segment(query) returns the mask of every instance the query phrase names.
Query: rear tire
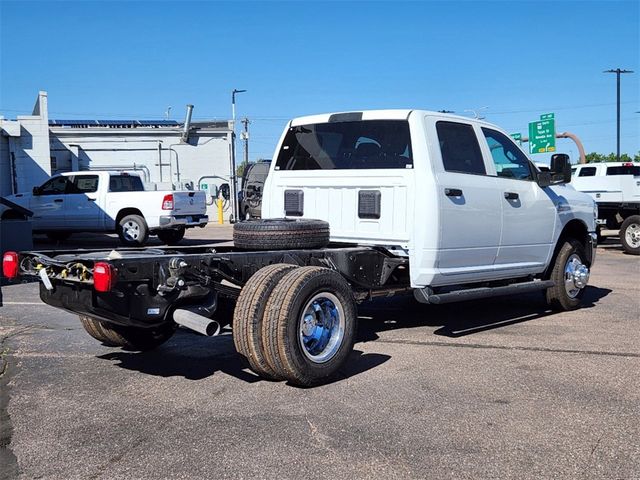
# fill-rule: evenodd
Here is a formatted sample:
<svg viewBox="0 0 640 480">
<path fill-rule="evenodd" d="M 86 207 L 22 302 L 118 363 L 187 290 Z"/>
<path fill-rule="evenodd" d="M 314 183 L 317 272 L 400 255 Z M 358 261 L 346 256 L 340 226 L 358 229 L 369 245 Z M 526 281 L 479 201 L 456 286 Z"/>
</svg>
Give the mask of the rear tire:
<svg viewBox="0 0 640 480">
<path fill-rule="evenodd" d="M 620 232 L 619 234 L 622 245 L 625 252 L 632 255 L 640 255 L 640 215 L 632 215 L 624 220 L 620 228 Z"/>
<path fill-rule="evenodd" d="M 124 245 L 133 247 L 142 246 L 146 243 L 149 235 L 148 228 L 146 222 L 142 216 L 134 214 L 123 217 L 118 224 L 118 234 L 121 241 Z"/>
<path fill-rule="evenodd" d="M 270 366 L 266 358 L 263 342 L 262 327 L 266 304 L 273 290 L 284 275 L 297 267 L 293 265 L 283 264 L 274 264 L 262 268 L 252 276 L 242 289 L 236 304 L 233 320 L 233 339 L 237 351 L 246 358 L 251 369 L 260 376 L 272 380 L 278 380 L 282 378 Z"/>
<path fill-rule="evenodd" d="M 551 308 L 557 311 L 564 311 L 573 310 L 579 307 L 589 275 L 588 268 L 586 271 L 586 277 L 579 275 L 585 271 L 580 268 L 582 267 L 586 268 L 586 255 L 583 247 L 581 243 L 574 239 L 569 239 L 564 242 L 555 259 L 554 265 L 549 278 L 555 282 L 555 285 L 546 291 L 546 298 L 547 302 Z"/>
<path fill-rule="evenodd" d="M 303 386 L 313 386 L 327 381 L 340 369 L 352 351 L 357 324 L 357 311 L 355 301 L 350 286 L 340 274 L 327 268 L 307 266 L 298 268 L 286 274 L 280 281 L 269 298 L 262 327 L 263 342 L 267 360 L 274 371 L 294 385 Z"/>
<path fill-rule="evenodd" d="M 325 247 L 329 242 L 329 223 L 321 220 L 309 219 L 288 219 L 264 219 L 242 222 L 234 225 L 233 236 L 234 245 L 238 248 L 256 250 L 273 250 L 319 248 Z"/>
<path fill-rule="evenodd" d="M 174 245 L 180 242 L 184 237 L 186 231 L 187 230 L 183 227 L 176 229 L 171 229 L 161 230 L 157 231 L 156 235 L 160 241 L 167 245 Z"/>
<path fill-rule="evenodd" d="M 82 325 L 89 335 L 108 346 L 117 347 L 121 347 L 128 350 L 133 350 L 144 351 L 153 349 L 165 342 L 172 336 L 175 330 L 174 325 L 169 325 L 152 329 L 120 326 L 111 324 L 86 316 L 79 316 Z"/>
</svg>

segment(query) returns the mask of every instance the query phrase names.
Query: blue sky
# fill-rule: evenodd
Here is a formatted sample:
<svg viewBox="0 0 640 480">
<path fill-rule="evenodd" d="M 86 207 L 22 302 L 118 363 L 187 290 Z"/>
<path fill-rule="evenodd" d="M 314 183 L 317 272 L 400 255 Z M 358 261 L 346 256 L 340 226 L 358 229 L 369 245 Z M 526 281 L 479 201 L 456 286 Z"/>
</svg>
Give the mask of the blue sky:
<svg viewBox="0 0 640 480">
<path fill-rule="evenodd" d="M 464 110 L 489 106 L 483 113 L 487 119 L 511 132 L 527 133 L 527 124 L 543 113 L 555 112 L 557 127 L 580 135 L 587 151 L 615 152 L 615 76 L 601 71 L 619 66 L 637 72 L 622 77 L 622 152 L 634 153 L 640 150 L 640 63 L 640 1 L 487 1 L 443 2 L 358 1 L 220 2 L 14 1 L 0 0 L 0 115 L 10 118 L 29 113 L 39 89 L 49 91 L 50 118 L 162 119 L 168 105 L 172 106 L 172 119 L 182 120 L 186 103 L 195 104 L 194 118 L 230 118 L 230 93 L 233 88 L 249 90 L 238 96 L 237 114 L 251 119 L 250 159 L 271 157 L 286 119 L 305 114 L 379 108 L 449 109 L 465 115 Z M 559 150 L 578 155 L 571 141 L 559 141 Z M 545 155 L 535 155 L 533 159 L 544 161 Z"/>
</svg>

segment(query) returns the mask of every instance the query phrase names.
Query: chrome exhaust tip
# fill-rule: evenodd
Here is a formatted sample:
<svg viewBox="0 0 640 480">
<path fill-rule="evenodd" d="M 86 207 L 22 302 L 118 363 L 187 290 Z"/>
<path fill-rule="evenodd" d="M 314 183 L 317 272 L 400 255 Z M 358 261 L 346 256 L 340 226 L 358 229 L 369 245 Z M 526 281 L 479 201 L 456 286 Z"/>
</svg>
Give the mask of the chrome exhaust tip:
<svg viewBox="0 0 640 480">
<path fill-rule="evenodd" d="M 220 324 L 216 321 L 186 309 L 176 309 L 173 314 L 173 318 L 174 322 L 180 325 L 206 336 L 215 336 L 219 335 L 221 328 Z"/>
</svg>

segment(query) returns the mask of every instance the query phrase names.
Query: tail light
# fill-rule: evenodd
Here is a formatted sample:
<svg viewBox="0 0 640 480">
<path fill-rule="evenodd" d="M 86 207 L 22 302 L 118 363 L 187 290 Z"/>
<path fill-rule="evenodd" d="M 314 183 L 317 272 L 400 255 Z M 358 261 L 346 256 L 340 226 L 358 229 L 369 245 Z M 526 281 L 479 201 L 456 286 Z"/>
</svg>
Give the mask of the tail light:
<svg viewBox="0 0 640 480">
<path fill-rule="evenodd" d="M 11 279 L 16 278 L 18 275 L 19 270 L 18 253 L 11 251 L 4 253 L 3 257 L 2 268 L 4 276 Z"/>
<path fill-rule="evenodd" d="M 110 292 L 117 281 L 117 270 L 111 264 L 103 262 L 97 262 L 94 266 L 93 273 L 94 289 L 99 292 Z"/>
<path fill-rule="evenodd" d="M 173 194 L 168 194 L 164 196 L 162 204 L 162 209 L 165 210 L 173 210 L 174 208 L 174 199 Z"/>
</svg>

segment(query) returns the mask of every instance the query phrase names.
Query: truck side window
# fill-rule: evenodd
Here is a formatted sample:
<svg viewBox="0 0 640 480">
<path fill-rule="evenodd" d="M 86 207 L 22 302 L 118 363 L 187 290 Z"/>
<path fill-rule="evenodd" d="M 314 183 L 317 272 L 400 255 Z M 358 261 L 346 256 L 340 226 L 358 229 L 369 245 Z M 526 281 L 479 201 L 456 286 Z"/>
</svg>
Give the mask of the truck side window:
<svg viewBox="0 0 640 480">
<path fill-rule="evenodd" d="M 98 187 L 98 175 L 84 175 L 82 176 L 75 176 L 73 180 L 73 193 L 89 193 L 96 192 Z"/>
<path fill-rule="evenodd" d="M 144 187 L 142 181 L 139 176 L 119 175 L 110 176 L 109 189 L 110 192 L 119 192 L 140 191 L 144 191 Z"/>
<path fill-rule="evenodd" d="M 477 138 L 472 126 L 468 124 L 442 121 L 437 121 L 436 127 L 445 171 L 454 172 L 486 175 L 486 169 Z"/>
<path fill-rule="evenodd" d="M 596 167 L 582 167 L 579 172 L 578 176 L 580 177 L 589 176 L 595 176 L 596 174 Z"/>
<path fill-rule="evenodd" d="M 627 175 L 640 176 L 640 166 L 626 165 L 620 166 L 607 167 L 606 175 Z M 589 168 L 594 168 L 593 166 Z"/>
<path fill-rule="evenodd" d="M 67 189 L 68 181 L 67 177 L 61 176 L 51 179 L 43 184 L 40 188 L 40 195 L 56 195 L 65 194 Z"/>
<path fill-rule="evenodd" d="M 481 128 L 485 137 L 491 153 L 498 177 L 509 178 L 521 180 L 533 180 L 530 161 L 522 151 L 505 135 L 497 131 L 486 128 Z"/>
</svg>

